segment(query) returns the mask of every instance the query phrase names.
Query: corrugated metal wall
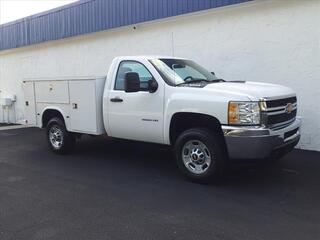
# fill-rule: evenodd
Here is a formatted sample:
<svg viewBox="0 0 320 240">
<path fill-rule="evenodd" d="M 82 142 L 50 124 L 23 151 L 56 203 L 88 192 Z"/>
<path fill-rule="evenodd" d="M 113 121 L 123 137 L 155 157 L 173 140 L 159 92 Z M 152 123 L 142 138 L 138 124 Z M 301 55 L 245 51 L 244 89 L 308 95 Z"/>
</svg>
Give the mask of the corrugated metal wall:
<svg viewBox="0 0 320 240">
<path fill-rule="evenodd" d="M 0 26 L 0 50 L 11 49 L 38 43 L 60 39 L 119 27 L 148 21 L 170 17 L 193 12 L 230 5 L 250 1 L 252 0 L 83 0 L 72 4 L 6 24 Z"/>
</svg>

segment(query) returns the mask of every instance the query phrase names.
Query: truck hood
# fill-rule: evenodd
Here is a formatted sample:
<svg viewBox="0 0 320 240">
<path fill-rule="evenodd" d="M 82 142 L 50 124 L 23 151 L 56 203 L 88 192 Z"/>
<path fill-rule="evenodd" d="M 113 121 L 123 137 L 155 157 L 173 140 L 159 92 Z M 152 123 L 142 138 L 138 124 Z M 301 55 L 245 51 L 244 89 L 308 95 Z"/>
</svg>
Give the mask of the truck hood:
<svg viewBox="0 0 320 240">
<path fill-rule="evenodd" d="M 258 101 L 262 98 L 271 98 L 278 97 L 282 96 L 295 95 L 295 92 L 290 88 L 279 85 L 266 83 L 252 82 L 236 81 L 238 82 L 225 82 L 209 84 L 204 89 L 212 90 L 220 92 L 224 92 L 227 94 L 241 95 L 245 95 L 252 101 Z"/>
</svg>

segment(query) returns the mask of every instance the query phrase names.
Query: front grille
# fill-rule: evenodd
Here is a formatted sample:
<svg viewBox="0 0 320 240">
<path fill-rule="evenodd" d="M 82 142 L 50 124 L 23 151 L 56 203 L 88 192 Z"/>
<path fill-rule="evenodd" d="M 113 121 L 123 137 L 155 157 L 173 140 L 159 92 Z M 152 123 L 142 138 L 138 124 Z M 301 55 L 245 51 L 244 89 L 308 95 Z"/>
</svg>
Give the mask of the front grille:
<svg viewBox="0 0 320 240">
<path fill-rule="evenodd" d="M 294 97 L 290 97 L 286 98 L 271 100 L 267 100 L 266 103 L 267 108 L 265 112 L 263 112 L 264 116 L 264 121 L 265 125 L 270 127 L 283 125 L 295 120 L 297 113 L 297 99 L 294 95 Z"/>
<path fill-rule="evenodd" d="M 267 121 L 267 125 L 272 125 L 287 122 L 291 120 L 295 119 L 297 112 L 297 110 L 295 110 L 290 113 L 285 113 L 279 114 L 268 116 Z"/>
<path fill-rule="evenodd" d="M 278 99 L 274 100 L 270 100 L 266 102 L 267 104 L 267 108 L 272 108 L 276 107 L 285 106 L 289 103 L 293 103 L 292 104 L 297 102 L 297 98 L 295 97 L 288 97 L 290 98 Z"/>
</svg>

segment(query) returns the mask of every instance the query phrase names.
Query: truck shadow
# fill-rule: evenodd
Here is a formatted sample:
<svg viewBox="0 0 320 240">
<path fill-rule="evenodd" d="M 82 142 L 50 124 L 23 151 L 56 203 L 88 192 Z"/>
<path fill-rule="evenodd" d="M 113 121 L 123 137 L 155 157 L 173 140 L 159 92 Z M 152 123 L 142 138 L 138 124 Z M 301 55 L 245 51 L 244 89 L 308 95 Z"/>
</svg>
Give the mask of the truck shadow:
<svg viewBox="0 0 320 240">
<path fill-rule="evenodd" d="M 124 167 L 126 165 L 134 169 L 137 167 L 148 168 L 149 171 L 153 169 L 159 171 L 166 170 L 175 171 L 175 163 L 174 156 L 170 148 L 162 145 L 131 141 L 116 139 L 110 139 L 103 137 L 95 137 L 91 138 L 86 137 L 78 142 L 75 154 L 82 157 L 92 159 L 93 161 L 97 161 L 114 164 L 120 164 Z"/>
<path fill-rule="evenodd" d="M 18 165 L 39 173 L 43 173 L 48 181 L 48 176 L 53 176 L 53 179 L 66 179 L 93 188 L 98 188 L 101 193 L 109 193 L 124 196 L 129 192 L 131 196 L 152 201 L 158 198 L 175 201 L 180 203 L 181 198 L 187 199 L 184 203 L 201 201 L 210 204 L 214 201 L 226 202 L 232 202 L 236 201 L 247 206 L 248 201 L 252 204 L 265 203 L 272 206 L 282 203 L 287 203 L 290 198 L 293 204 L 299 204 L 304 198 L 309 196 L 307 203 L 313 205 L 319 203 L 320 161 L 320 152 L 296 150 L 291 153 L 272 166 L 256 168 L 232 168 L 224 181 L 218 184 L 200 185 L 187 181 L 180 173 L 176 166 L 173 154 L 169 148 L 153 144 L 119 140 L 111 140 L 101 137 L 85 137 L 78 142 L 75 150 L 71 155 L 59 156 L 49 151 L 45 138 L 44 132 L 36 129 L 24 129 L 11 132 L 2 132 L 0 135 L 7 137 L 0 137 L 0 161 Z"/>
<path fill-rule="evenodd" d="M 86 138 L 79 141 L 75 153 L 79 157 L 106 164 L 110 169 L 114 166 L 120 166 L 127 171 L 134 172 L 152 178 L 152 174 L 159 177 L 164 176 L 172 180 L 175 179 L 186 181 L 180 174 L 176 166 L 174 155 L 169 147 L 154 144 L 130 141 L 114 139 L 111 140 L 103 137 L 97 138 Z M 304 159 L 305 151 L 295 150 L 279 161 L 271 164 L 259 164 L 239 166 L 235 164 L 231 166 L 225 178 L 219 185 L 239 188 L 251 188 L 281 184 L 285 182 L 299 180 L 301 176 L 306 171 L 306 161 L 301 161 Z M 309 156 L 311 161 L 320 156 L 317 152 Z M 320 164 L 316 164 L 319 170 Z"/>
</svg>

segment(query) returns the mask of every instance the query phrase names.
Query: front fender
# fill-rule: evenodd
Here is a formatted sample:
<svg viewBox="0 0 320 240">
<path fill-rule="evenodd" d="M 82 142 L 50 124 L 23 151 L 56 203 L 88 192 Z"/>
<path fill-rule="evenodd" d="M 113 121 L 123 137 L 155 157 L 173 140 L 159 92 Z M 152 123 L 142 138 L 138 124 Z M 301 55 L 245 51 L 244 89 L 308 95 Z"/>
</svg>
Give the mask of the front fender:
<svg viewBox="0 0 320 240">
<path fill-rule="evenodd" d="M 188 94 L 184 93 L 182 94 L 172 94 L 170 98 L 167 99 L 165 108 L 164 123 L 164 140 L 165 144 L 170 144 L 170 129 L 171 121 L 173 117 L 176 113 L 196 113 L 211 116 L 219 120 L 219 122 L 223 124 L 227 122 L 227 115 L 228 103 L 225 99 L 221 98 L 217 98 L 213 99 L 205 95 L 194 94 L 190 93 Z"/>
</svg>

